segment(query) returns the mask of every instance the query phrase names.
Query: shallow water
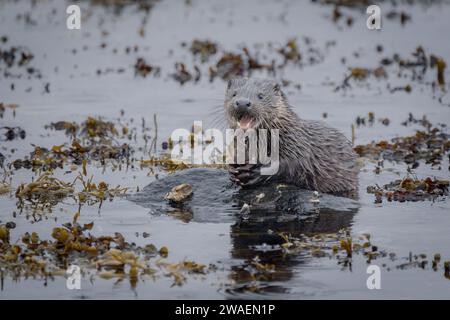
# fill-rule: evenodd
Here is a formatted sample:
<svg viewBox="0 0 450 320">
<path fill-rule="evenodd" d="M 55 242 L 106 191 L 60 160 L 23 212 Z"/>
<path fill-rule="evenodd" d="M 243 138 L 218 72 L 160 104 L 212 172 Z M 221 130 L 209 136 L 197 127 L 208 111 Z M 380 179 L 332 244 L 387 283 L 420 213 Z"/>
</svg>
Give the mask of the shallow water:
<svg viewBox="0 0 450 320">
<path fill-rule="evenodd" d="M 429 71 L 422 83 L 389 75 L 390 86 L 412 84 L 412 92 L 389 93 L 384 80 L 369 80 L 369 88 L 357 85 L 347 92 L 335 91 L 350 66 L 374 67 L 382 57 L 397 53 L 409 57 L 418 45 L 450 62 L 448 40 L 450 5 L 444 2 L 429 7 L 402 5 L 398 7 L 411 14 L 412 21 L 402 26 L 399 22 L 384 19 L 382 31 L 369 31 L 365 26 L 365 16 L 357 11 L 347 10 L 355 19 L 352 27 L 330 21 L 332 8 L 311 3 L 285 0 L 274 3 L 270 1 L 212 1 L 191 3 L 164 1 L 156 4 L 145 27 L 145 38 L 139 36 L 140 14 L 127 7 L 119 17 L 101 7 L 89 7 L 93 14 L 83 22 L 82 31 L 70 31 L 65 28 L 65 4 L 60 1 L 41 1 L 33 9 L 28 1 L 7 1 L 0 4 L 0 35 L 8 35 L 8 45 L 26 46 L 35 55 L 32 64 L 42 72 L 43 79 L 11 78 L 0 80 L 0 101 L 19 104 L 15 118 L 9 109 L 0 121 L 1 126 L 20 126 L 28 132 L 25 140 L 1 141 L 1 150 L 8 162 L 28 154 L 32 149 L 31 144 L 49 147 L 68 141 L 63 133 L 45 130 L 44 125 L 60 120 L 83 121 L 88 115 L 99 115 L 114 121 L 124 109 L 126 119 L 133 118 L 136 125 L 144 117 L 151 125 L 153 114 L 157 115 L 159 140 L 164 140 L 176 128 L 190 128 L 194 120 L 203 120 L 206 126 L 213 121 L 215 106 L 221 105 L 225 84 L 221 79 L 210 83 L 205 75 L 198 84 L 188 83 L 182 86 L 169 77 L 175 61 L 185 61 L 190 69 L 194 63 L 188 50 L 181 47 L 181 42 L 207 38 L 218 42 L 223 50 L 235 50 L 244 45 L 252 49 L 270 42 L 279 47 L 292 37 L 310 37 L 325 56 L 321 63 L 301 68 L 287 68 L 277 77 L 301 83 L 301 90 L 286 88 L 289 101 L 300 116 L 307 119 L 321 119 L 325 111 L 328 115 L 325 121 L 351 137 L 350 127 L 356 118 L 374 111 L 376 119 L 386 117 L 392 121 L 388 127 L 377 122 L 356 129 L 356 144 L 411 134 L 420 127 L 401 125 L 411 111 L 418 118 L 425 114 L 431 122 L 450 124 L 450 97 L 433 92 L 427 83 L 435 74 Z M 46 282 L 40 279 L 3 280 L 0 298 L 87 298 L 91 299 L 146 298 L 190 299 L 203 298 L 283 298 L 449 298 L 450 282 L 440 271 L 416 268 L 395 269 L 411 253 L 432 255 L 439 252 L 444 260 L 450 260 L 450 205 L 447 197 L 433 201 L 374 204 L 374 196 L 365 192 L 368 185 L 382 185 L 406 176 L 406 164 L 386 162 L 381 174 L 374 174 L 375 164 L 367 160 L 360 174 L 358 200 L 323 195 L 318 209 L 308 202 L 311 191 L 289 190 L 282 194 L 295 202 L 283 201 L 281 209 L 269 201 L 246 216 L 239 213 L 243 204 L 262 192 L 269 197 L 276 195 L 274 188 L 242 191 L 230 185 L 225 172 L 218 169 L 197 169 L 166 176 L 148 186 L 155 178 L 136 166 L 117 171 L 110 168 L 90 167 L 89 172 L 113 185 L 119 184 L 139 191 L 99 206 L 82 207 L 80 222 L 94 222 L 94 234 L 122 233 L 126 239 L 141 245 L 148 243 L 168 247 L 170 261 L 178 261 L 187 258 L 206 264 L 217 263 L 218 271 L 199 277 L 189 277 L 185 285 L 171 287 L 171 279 L 163 277 L 154 281 L 140 281 L 135 289 L 125 282 L 84 277 L 81 290 L 68 290 L 62 276 Z M 382 290 L 368 290 L 365 258 L 355 255 L 351 270 L 344 268 L 334 259 L 297 255 L 284 256 L 276 247 L 281 240 L 267 231 L 286 232 L 294 235 L 337 232 L 342 228 L 350 228 L 353 234 L 370 233 L 374 244 L 398 255 L 399 261 L 375 260 L 373 264 L 387 263 L 382 269 Z M 0 196 L 0 221 L 16 221 L 17 227 L 11 231 L 13 240 L 28 231 L 38 231 L 41 237 L 50 237 L 52 228 L 70 220 L 79 206 L 67 200 L 44 217 L 36 217 L 26 212 L 17 213 L 15 196 Z M 257 294 L 242 288 L 247 284 L 240 275 L 242 266 L 256 255 L 263 261 L 275 264 L 277 271 L 269 281 L 260 283 L 262 290 Z M 186 180 L 192 181 L 195 189 L 189 208 L 177 211 L 160 199 L 170 187 Z M 135 78 L 133 64 L 140 55 L 161 68 L 161 77 Z M 418 177 L 434 176 L 449 180 L 449 164 L 446 156 L 440 171 L 422 163 L 415 171 Z M 32 171 L 22 169 L 14 172 L 13 186 L 32 180 Z M 29 11 L 33 24 L 16 21 L 16 14 Z M 97 75 L 96 70 L 123 67 L 126 72 Z M 67 181 L 72 180 L 76 174 L 56 170 L 55 175 Z M 125 47 L 139 45 L 139 52 L 125 55 Z M 383 44 L 383 54 L 375 52 L 376 44 Z M 137 237 L 136 233 L 149 232 L 150 238 Z M 50 82 L 50 93 L 44 93 L 44 84 Z M 336 45 L 327 47 L 326 42 L 335 39 Z M 340 62 L 342 57 L 348 58 L 345 65 Z M 449 66 L 445 78 L 450 79 Z"/>
</svg>

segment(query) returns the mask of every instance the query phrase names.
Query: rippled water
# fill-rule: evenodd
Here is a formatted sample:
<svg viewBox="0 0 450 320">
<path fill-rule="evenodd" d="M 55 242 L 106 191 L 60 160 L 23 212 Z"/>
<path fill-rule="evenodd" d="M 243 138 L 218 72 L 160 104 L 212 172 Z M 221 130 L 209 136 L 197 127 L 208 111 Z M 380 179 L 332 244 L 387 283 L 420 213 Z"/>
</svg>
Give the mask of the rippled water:
<svg viewBox="0 0 450 320">
<path fill-rule="evenodd" d="M 85 20 L 79 33 L 65 29 L 65 3 L 58 1 L 41 1 L 33 9 L 28 1 L 7 1 L 0 4 L 0 33 L 8 36 L 10 45 L 27 46 L 35 56 L 33 63 L 43 73 L 43 79 L 11 78 L 0 80 L 0 101 L 20 104 L 15 117 L 8 111 L 0 122 L 2 126 L 20 126 L 27 130 L 27 139 L 1 142 L 2 151 L 10 161 L 30 153 L 32 144 L 50 147 L 68 141 L 63 133 L 45 130 L 43 125 L 60 120 L 82 121 L 89 115 L 100 115 L 112 120 L 118 118 L 121 109 L 138 124 L 143 116 L 150 124 L 154 113 L 158 118 L 158 136 L 164 139 L 176 128 L 189 128 L 195 119 L 209 124 L 222 100 L 225 83 L 219 80 L 210 83 L 205 75 L 198 84 L 188 83 L 182 86 L 170 78 L 175 61 L 186 61 L 190 68 L 193 64 L 190 53 L 180 45 L 195 38 L 207 38 L 219 42 L 223 50 L 235 50 L 244 45 L 252 49 L 270 41 L 276 47 L 293 37 L 310 37 L 323 52 L 324 60 L 320 63 L 302 68 L 288 68 L 278 77 L 300 82 L 301 90 L 287 87 L 288 99 L 300 117 L 319 120 L 326 111 L 326 122 L 351 136 L 350 126 L 358 115 L 363 116 L 374 111 L 376 118 L 387 117 L 391 120 L 389 127 L 377 122 L 356 129 L 356 144 L 411 134 L 420 127 L 400 125 L 412 111 L 418 118 L 425 114 L 432 123 L 450 123 L 449 97 L 443 94 L 441 103 L 426 82 L 435 76 L 429 72 L 423 81 L 411 83 L 413 91 L 390 94 L 385 82 L 370 79 L 368 87 L 355 86 L 349 92 L 334 91 L 334 86 L 340 83 L 349 66 L 374 67 L 383 56 L 399 53 L 408 57 L 418 45 L 450 62 L 448 39 L 450 6 L 444 2 L 428 7 L 418 5 L 398 7 L 411 13 L 412 20 L 403 26 L 397 21 L 383 20 L 383 30 L 375 32 L 365 29 L 365 16 L 357 11 L 344 10 L 355 18 L 352 27 L 331 22 L 332 7 L 287 0 L 274 3 L 270 1 L 193 1 L 192 5 L 162 0 L 151 12 L 143 38 L 139 35 L 140 15 L 128 7 L 119 17 L 101 7 L 92 8 L 92 16 Z M 386 163 L 381 175 L 373 173 L 375 164 L 367 161 L 359 176 L 360 186 L 357 200 L 323 194 L 318 208 L 309 202 L 311 191 L 290 188 L 279 190 L 272 185 L 250 190 L 241 190 L 231 185 L 225 171 L 217 169 L 193 169 L 155 178 L 137 166 L 115 171 L 111 168 L 89 168 L 90 172 L 113 185 L 119 184 L 140 191 L 104 204 L 100 211 L 95 207 L 83 207 L 80 219 L 82 223 L 94 221 L 94 234 L 122 233 L 127 240 L 143 245 L 149 242 L 169 248 L 169 257 L 173 262 L 187 258 L 206 264 L 215 263 L 219 270 L 202 277 L 191 278 L 181 287 L 171 287 L 171 280 L 164 277 L 155 281 L 140 281 L 135 289 L 124 282 L 85 277 L 80 291 L 67 291 L 64 278 L 58 277 L 46 283 L 40 279 L 3 280 L 0 298 L 167 298 L 171 299 L 222 298 L 449 298 L 450 281 L 444 277 L 443 272 L 417 268 L 397 269 L 396 265 L 407 260 L 409 253 L 432 255 L 439 252 L 444 260 L 450 260 L 450 206 L 447 198 L 434 201 L 374 204 L 374 196 L 366 193 L 366 186 L 376 184 L 382 185 L 405 176 L 407 166 L 401 163 Z M 368 290 L 365 257 L 355 256 L 351 269 L 338 265 L 335 259 L 312 257 L 308 255 L 283 255 L 277 246 L 281 242 L 275 232 L 286 232 L 294 235 L 338 232 L 341 228 L 350 228 L 353 234 L 370 233 L 374 244 L 399 256 L 397 262 L 387 259 L 373 262 L 382 264 L 382 290 Z M 12 232 L 12 240 L 29 231 L 37 231 L 43 237 L 50 237 L 52 228 L 71 219 L 78 206 L 70 201 L 64 202 L 43 218 L 17 211 L 14 197 L 0 196 L 0 221 L 15 221 L 17 226 Z M 258 294 L 246 290 L 241 267 L 257 255 L 264 262 L 275 264 L 277 271 L 269 281 L 260 283 L 263 289 Z M 184 208 L 173 208 L 161 199 L 171 186 L 190 181 L 194 187 L 194 196 Z M 133 66 L 139 55 L 161 68 L 161 77 L 135 78 Z M 447 157 L 438 171 L 423 163 L 415 170 L 418 177 L 435 176 L 444 180 L 449 178 Z M 13 184 L 30 181 L 33 173 L 22 168 L 14 173 Z M 240 213 L 243 203 L 251 203 L 262 192 L 265 196 L 247 216 Z M 124 67 L 125 72 L 97 75 L 96 69 L 103 69 Z M 17 21 L 16 15 L 28 11 L 34 24 Z M 408 84 L 410 79 L 389 77 L 391 86 Z M 74 176 L 59 170 L 54 174 L 69 182 Z M 137 53 L 125 54 L 125 47 L 140 46 Z M 384 54 L 376 53 L 376 44 L 383 44 Z M 44 93 L 44 84 L 50 82 L 50 93 Z M 334 46 L 326 46 L 327 41 L 337 41 Z M 135 235 L 149 232 L 150 238 Z M 344 56 L 348 60 L 345 65 L 340 62 Z M 450 78 L 447 66 L 446 79 Z"/>
</svg>

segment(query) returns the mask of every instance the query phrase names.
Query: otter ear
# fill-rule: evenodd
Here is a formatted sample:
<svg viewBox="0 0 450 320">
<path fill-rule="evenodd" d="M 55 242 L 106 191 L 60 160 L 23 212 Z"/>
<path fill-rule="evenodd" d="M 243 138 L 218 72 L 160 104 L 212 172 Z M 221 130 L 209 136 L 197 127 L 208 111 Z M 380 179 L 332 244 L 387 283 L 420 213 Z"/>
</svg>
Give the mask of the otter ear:
<svg viewBox="0 0 450 320">
<path fill-rule="evenodd" d="M 286 97 L 284 93 L 281 89 L 281 87 L 279 83 L 276 83 L 273 88 L 275 94 L 279 96 L 284 100 L 286 100 Z"/>
</svg>

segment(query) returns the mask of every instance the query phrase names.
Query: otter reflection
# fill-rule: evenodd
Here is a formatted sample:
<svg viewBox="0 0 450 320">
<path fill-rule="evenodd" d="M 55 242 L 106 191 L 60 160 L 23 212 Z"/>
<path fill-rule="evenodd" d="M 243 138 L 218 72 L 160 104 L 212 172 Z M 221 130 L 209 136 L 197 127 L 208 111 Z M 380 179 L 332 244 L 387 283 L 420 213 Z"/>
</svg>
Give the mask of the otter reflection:
<svg viewBox="0 0 450 320">
<path fill-rule="evenodd" d="M 279 282 L 287 281 L 293 277 L 293 268 L 307 261 L 296 255 L 290 257 L 283 255 L 279 245 L 285 242 L 279 233 L 289 234 L 294 237 L 324 233 L 335 233 L 344 228 L 350 227 L 354 216 L 360 205 L 353 199 L 325 194 L 321 194 L 320 203 L 312 203 L 312 191 L 301 189 L 297 187 L 277 184 L 268 184 L 249 189 L 241 189 L 230 183 L 226 170 L 210 169 L 187 169 L 153 182 L 137 194 L 130 196 L 130 200 L 150 209 L 152 214 L 166 214 L 188 223 L 192 221 L 203 222 L 231 223 L 230 236 L 232 242 L 231 257 L 243 262 L 233 267 L 230 277 L 236 281 L 237 285 L 231 292 L 239 291 L 239 284 L 245 285 L 255 279 L 255 274 L 248 271 L 250 265 L 257 263 L 273 265 L 275 271 L 257 276 L 257 280 L 267 280 L 267 285 L 264 289 L 268 291 L 284 290 Z M 164 195 L 175 186 L 183 183 L 190 183 L 193 189 L 193 196 L 183 204 L 175 206 L 164 201 Z M 249 206 L 250 212 L 240 212 L 245 203 Z M 278 286 L 269 286 L 270 282 L 278 282 Z M 255 263 L 255 256 L 260 260 Z"/>
</svg>

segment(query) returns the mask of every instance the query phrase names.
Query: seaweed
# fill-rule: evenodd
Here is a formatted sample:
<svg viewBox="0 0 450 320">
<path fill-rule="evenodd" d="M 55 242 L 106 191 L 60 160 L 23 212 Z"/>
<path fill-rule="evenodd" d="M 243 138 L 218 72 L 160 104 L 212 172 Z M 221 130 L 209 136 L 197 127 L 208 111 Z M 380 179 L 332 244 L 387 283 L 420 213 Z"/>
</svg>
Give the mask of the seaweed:
<svg viewBox="0 0 450 320">
<path fill-rule="evenodd" d="M 140 75 L 138 76 L 144 77 L 144 78 L 153 73 L 156 76 L 158 76 L 160 72 L 160 68 L 156 66 L 153 66 L 147 63 L 144 58 L 138 58 L 134 66 L 135 74 L 136 76 Z"/>
<path fill-rule="evenodd" d="M 6 110 L 7 109 L 13 110 L 12 111 L 13 113 L 13 117 L 17 116 L 16 115 L 16 110 L 18 107 L 18 105 L 16 104 L 8 104 L 0 102 L 0 118 L 3 118 L 4 114 Z"/>
<path fill-rule="evenodd" d="M 296 39 L 290 39 L 286 44 L 285 46 L 277 50 L 283 56 L 284 60 L 284 64 L 286 64 L 289 62 L 295 63 L 299 63 L 302 59 L 302 55 L 301 55 L 297 44 L 295 40 Z"/>
<path fill-rule="evenodd" d="M 64 121 L 60 121 L 53 123 L 48 124 L 50 125 L 45 125 L 45 129 L 52 129 L 57 131 L 61 131 L 64 130 L 66 134 L 67 135 L 71 135 L 69 136 L 75 137 L 80 128 L 78 124 L 74 122 Z"/>
<path fill-rule="evenodd" d="M 100 118 L 88 117 L 86 121 L 82 123 L 81 128 L 81 134 L 86 136 L 91 139 L 96 137 L 101 138 L 117 136 L 118 132 L 115 126 L 112 122 L 105 121 Z"/>
<path fill-rule="evenodd" d="M 201 77 L 201 73 L 199 68 L 196 66 L 194 66 L 195 75 L 187 70 L 185 64 L 183 63 L 176 63 L 175 66 L 176 71 L 172 74 L 172 78 L 173 78 L 182 85 L 187 82 L 193 80 L 195 83 L 199 81 Z"/>
<path fill-rule="evenodd" d="M 0 195 L 8 194 L 11 190 L 11 185 L 5 182 L 1 182 L 0 185 Z"/>
<path fill-rule="evenodd" d="M 44 173 L 34 181 L 29 183 L 23 183 L 17 187 L 15 195 L 18 200 L 17 207 L 22 208 L 28 204 L 37 209 L 42 210 L 48 210 L 64 199 L 74 195 L 74 183 L 66 183 L 52 176 L 48 173 Z"/>
<path fill-rule="evenodd" d="M 77 198 L 80 204 L 81 205 L 86 203 L 89 205 L 91 205 L 99 203 L 99 208 L 101 208 L 102 202 L 108 199 L 111 200 L 116 197 L 122 195 L 126 193 L 128 189 L 120 187 L 120 185 L 112 188 L 106 183 L 102 181 L 97 184 L 93 182 L 93 175 L 88 179 L 85 178 L 86 174 L 80 173 L 77 177 L 74 182 L 79 181 L 82 183 L 82 190 L 77 193 Z"/>
<path fill-rule="evenodd" d="M 30 156 L 24 159 L 16 159 L 10 164 L 17 170 L 23 168 L 35 171 L 52 171 L 57 168 L 64 168 L 64 165 L 68 164 L 81 165 L 84 160 L 97 160 L 104 164 L 107 159 L 119 160 L 128 159 L 133 151 L 129 145 L 125 143 L 121 145 L 81 145 L 78 140 L 73 140 L 71 147 L 66 148 L 62 145 L 53 146 L 50 150 L 43 147 L 35 146 L 35 148 L 30 154 Z"/>
<path fill-rule="evenodd" d="M 26 74 L 30 77 L 34 77 L 38 79 L 42 79 L 42 75 L 40 71 L 34 67 L 30 66 L 30 62 L 34 59 L 34 55 L 27 49 L 19 46 L 17 47 L 13 46 L 8 49 L 0 49 L 0 65 L 4 65 L 6 69 L 3 75 L 6 78 L 10 77 L 21 78 L 22 74 L 11 73 L 11 70 L 21 70 L 21 68 L 25 68 Z"/>
<path fill-rule="evenodd" d="M 3 135 L 4 138 L 1 138 L 0 141 L 10 141 L 21 138 L 22 140 L 26 138 L 26 131 L 23 129 L 19 127 L 10 127 L 4 126 L 6 127 L 0 127 L 0 130 L 5 130 L 4 134 Z"/>
<path fill-rule="evenodd" d="M 243 76 L 246 68 L 244 64 L 243 57 L 239 54 L 229 53 L 225 53 L 216 64 L 215 67 L 210 67 L 209 70 L 211 80 L 218 76 L 223 79 L 227 80 L 237 76 Z"/>
<path fill-rule="evenodd" d="M 415 135 L 404 137 L 398 137 L 394 138 L 389 141 L 384 140 L 376 142 L 372 142 L 366 145 L 358 145 L 353 148 L 357 152 L 359 156 L 377 160 L 381 158 L 393 161 L 401 161 L 416 167 L 419 165 L 419 160 L 425 160 L 425 164 L 430 164 L 434 167 L 440 168 L 444 155 L 448 154 L 450 147 L 449 135 L 444 130 L 445 126 L 438 127 L 434 127 L 425 117 L 421 120 L 415 120 L 411 113 L 409 119 L 402 124 L 406 124 L 413 122 L 420 123 L 426 130 L 417 130 Z"/>
<path fill-rule="evenodd" d="M 382 203 L 384 197 L 389 202 L 396 201 L 401 202 L 410 201 L 433 200 L 439 197 L 448 196 L 449 192 L 449 180 L 442 180 L 435 178 L 428 177 L 423 179 L 412 178 L 408 176 L 403 179 L 397 180 L 383 186 L 382 188 L 378 186 L 367 186 L 367 192 L 375 195 L 375 203 Z"/>
<path fill-rule="evenodd" d="M 164 261 L 168 251 L 166 247 L 162 247 L 159 251 L 161 258 L 157 259 L 157 248 L 151 244 L 141 247 L 128 243 L 120 233 L 109 236 L 95 236 L 91 234 L 94 224 L 93 222 L 81 225 L 78 221 L 80 213 L 76 212 L 72 221 L 54 228 L 51 235 L 53 240 L 44 240 L 35 232 L 23 234 L 18 242 L 10 243 L 10 230 L 15 226 L 11 224 L 0 224 L 0 267 L 2 271 L 2 276 L 9 276 L 15 279 L 31 277 L 47 280 L 59 276 L 65 276 L 67 265 L 76 264 L 83 270 L 82 274 L 93 271 L 95 275 L 104 279 L 128 279 L 132 287 L 136 286 L 139 279 L 146 277 L 154 279 L 158 276 L 169 276 L 174 278 L 174 285 L 183 285 L 190 274 L 204 274 L 215 270 L 197 262 L 186 260 L 176 263 Z"/>
<path fill-rule="evenodd" d="M 339 91 L 339 90 L 351 88 L 350 80 L 354 80 L 358 83 L 365 81 L 371 76 L 375 77 L 377 79 L 384 79 L 388 78 L 388 74 L 383 66 L 380 66 L 373 69 L 357 67 L 350 68 L 349 74 L 344 77 L 344 79 L 340 85 L 336 87 L 334 91 Z"/>
<path fill-rule="evenodd" d="M 237 76 L 250 76 L 253 70 L 265 70 L 271 73 L 275 73 L 275 65 L 273 59 L 271 63 L 263 63 L 258 60 L 255 56 L 251 55 L 249 49 L 245 47 L 242 49 L 242 53 L 236 53 L 228 52 L 223 55 L 218 61 L 215 66 L 209 68 L 210 81 L 214 80 L 217 77 L 227 80 Z"/>
<path fill-rule="evenodd" d="M 131 156 L 135 150 L 127 143 L 118 143 L 115 138 L 126 138 L 131 140 L 132 136 L 127 126 L 123 125 L 119 126 L 112 122 L 104 120 L 100 118 L 88 117 L 85 121 L 79 124 L 74 122 L 61 121 L 55 122 L 45 126 L 46 129 L 65 131 L 66 135 L 70 136 L 72 140 L 69 146 L 65 144 L 52 146 L 50 149 L 43 147 L 33 145 L 34 149 L 29 156 L 22 159 L 16 159 L 10 165 L 17 170 L 23 168 L 35 171 L 51 171 L 57 168 L 62 168 L 67 164 L 81 165 L 84 160 L 91 161 L 98 160 L 104 165 L 108 159 L 120 162 L 125 159 L 128 164 Z"/>
<path fill-rule="evenodd" d="M 226 164 L 211 164 L 207 165 L 197 164 L 192 164 L 185 162 L 181 160 L 173 159 L 169 156 L 164 154 L 157 157 L 153 156 L 149 159 L 144 160 L 140 160 L 140 168 L 151 168 L 152 170 L 156 168 L 160 168 L 166 172 L 171 173 L 178 171 L 192 168 L 207 167 L 222 168 L 226 168 Z"/>
<path fill-rule="evenodd" d="M 397 20 L 402 24 L 400 25 L 404 25 L 411 20 L 411 16 L 405 12 L 403 11 L 396 11 L 392 10 L 394 11 L 390 11 L 386 14 L 386 18 L 387 18 L 390 20 Z"/>
<path fill-rule="evenodd" d="M 430 58 L 430 68 L 436 68 L 437 72 L 436 80 L 440 87 L 444 89 L 445 87 L 445 79 L 444 74 L 446 66 L 446 62 L 441 58 L 434 56 L 436 55 L 431 55 Z"/>
<path fill-rule="evenodd" d="M 202 40 L 194 39 L 191 44 L 189 49 L 191 53 L 195 56 L 200 56 L 201 62 L 204 63 L 210 60 L 209 59 L 209 58 L 217 53 L 217 44 L 208 40 Z"/>
</svg>

